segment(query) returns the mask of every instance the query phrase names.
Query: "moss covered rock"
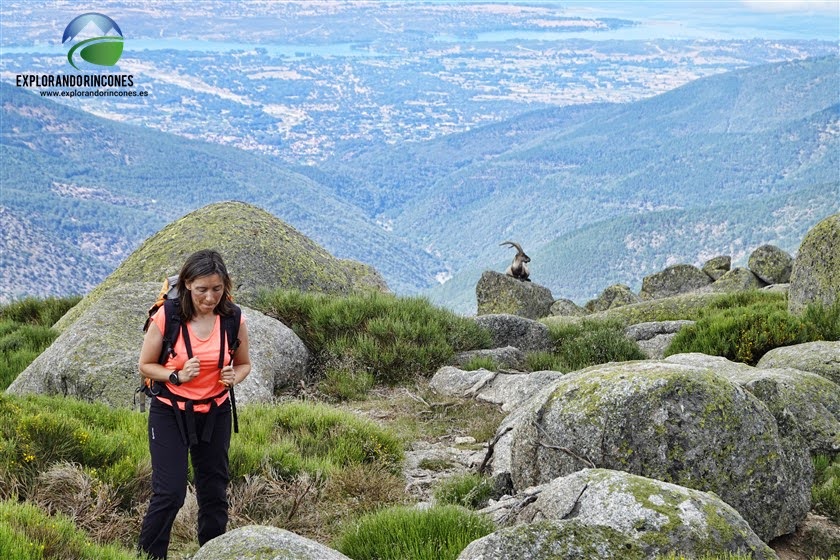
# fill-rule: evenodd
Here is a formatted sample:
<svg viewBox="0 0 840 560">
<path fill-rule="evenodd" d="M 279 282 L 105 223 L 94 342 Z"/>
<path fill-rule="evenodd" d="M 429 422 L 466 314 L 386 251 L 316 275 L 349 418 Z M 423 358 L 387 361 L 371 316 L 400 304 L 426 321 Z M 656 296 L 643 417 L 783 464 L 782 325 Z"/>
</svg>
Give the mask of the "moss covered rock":
<svg viewBox="0 0 840 560">
<path fill-rule="evenodd" d="M 755 366 L 759 368 L 793 368 L 814 373 L 824 377 L 840 385 L 840 341 L 816 341 L 776 348 L 765 353 Z"/>
<path fill-rule="evenodd" d="M 460 556 L 460 560 L 487 558 L 529 559 L 534 558 L 582 558 L 645 559 L 674 552 L 691 557 L 737 553 L 751 554 L 754 559 L 776 558 L 772 550 L 757 536 L 738 512 L 715 495 L 619 471 L 600 469 L 586 469 L 530 489 L 506 498 L 481 511 L 500 524 L 517 526 L 502 530 L 472 543 Z"/>
<path fill-rule="evenodd" d="M 748 260 L 748 267 L 757 277 L 767 284 L 789 283 L 793 262 L 793 258 L 785 251 L 773 245 L 766 244 L 759 247 L 752 252 Z"/>
<path fill-rule="evenodd" d="M 477 315 L 498 314 L 507 314 L 536 319 L 549 316 L 554 299 L 549 289 L 532 282 L 522 281 L 494 271 L 485 271 L 476 286 L 477 308 Z"/>
<path fill-rule="evenodd" d="M 494 457 L 493 475 L 504 477 L 505 464 L 514 490 L 520 490 L 592 466 L 620 470 L 717 494 L 736 509 L 764 541 L 792 531 L 809 510 L 812 467 L 805 445 L 789 448 L 777 429 L 776 420 L 765 405 L 747 391 L 712 370 L 661 361 L 637 361 L 596 366 L 566 375 L 504 421 L 499 430 L 505 443 L 496 446 L 496 452 L 509 457 Z"/>
<path fill-rule="evenodd" d="M 765 282 L 750 270 L 741 267 L 737 267 L 722 275 L 713 283 L 701 290 L 717 293 L 729 293 L 762 288 L 766 286 Z"/>
<path fill-rule="evenodd" d="M 613 308 L 641 302 L 641 298 L 632 292 L 628 285 L 616 284 L 605 289 L 598 298 L 590 301 L 585 305 L 585 309 L 590 312 L 598 312 L 607 310 Z"/>
<path fill-rule="evenodd" d="M 164 278 L 177 274 L 188 256 L 199 249 L 215 249 L 221 253 L 235 286 L 234 292 L 237 302 L 252 303 L 260 290 L 284 288 L 326 293 L 343 294 L 369 290 L 388 291 L 385 282 L 375 270 L 363 264 L 335 258 L 313 241 L 271 214 L 255 206 L 241 202 L 228 201 L 209 205 L 191 213 L 170 224 L 147 240 L 135 251 L 109 276 L 55 325 L 62 331 L 107 290 L 124 283 L 156 281 L 159 287 Z M 147 309 L 154 297 L 143 304 Z"/>
<path fill-rule="evenodd" d="M 789 312 L 796 314 L 801 313 L 809 303 L 817 302 L 829 306 L 840 298 L 840 214 L 834 214 L 817 223 L 806 235 L 801 244 L 792 269 L 788 302 Z"/>
<path fill-rule="evenodd" d="M 801 438 L 812 454 L 840 452 L 840 385 L 814 373 L 791 368 L 760 369 L 744 364 L 730 361 L 725 358 L 696 353 L 670 355 L 665 361 L 710 369 L 743 387 L 763 402 L 776 419 L 781 436 Z"/>
<path fill-rule="evenodd" d="M 710 284 L 712 280 L 708 275 L 693 265 L 683 264 L 679 264 L 668 267 L 662 271 L 644 277 L 639 296 L 643 300 L 659 299 L 693 291 Z"/>
<path fill-rule="evenodd" d="M 192 560 L 350 560 L 348 557 L 315 541 L 276 527 L 248 525 L 230 531 L 206 543 L 192 556 Z"/>
<path fill-rule="evenodd" d="M 701 270 L 709 276 L 713 280 L 717 280 L 731 269 L 731 257 L 727 255 L 715 257 L 705 262 L 701 268 Z"/>
<path fill-rule="evenodd" d="M 153 300 L 159 288 L 158 283 L 126 283 L 103 292 L 93 304 L 15 379 L 7 390 L 13 394 L 43 394 L 73 396 L 82 400 L 105 403 L 115 407 L 133 407 L 134 392 L 140 383 L 138 360 L 143 337 L 142 326 L 145 320 L 148 301 Z M 309 377 L 309 353 L 302 341 L 284 324 L 243 306 L 243 314 L 247 323 L 251 348 L 252 373 L 237 387 L 237 402 L 244 404 L 251 402 L 270 402 L 281 388 L 295 385 Z"/>
</svg>

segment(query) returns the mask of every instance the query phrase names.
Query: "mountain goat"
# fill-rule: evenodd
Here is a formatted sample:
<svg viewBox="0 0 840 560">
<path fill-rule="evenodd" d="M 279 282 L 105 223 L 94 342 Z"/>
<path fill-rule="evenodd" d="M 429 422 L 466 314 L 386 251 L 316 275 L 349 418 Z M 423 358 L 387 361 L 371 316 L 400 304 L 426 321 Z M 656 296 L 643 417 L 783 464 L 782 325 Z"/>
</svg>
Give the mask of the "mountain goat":
<svg viewBox="0 0 840 560">
<path fill-rule="evenodd" d="M 502 246 L 508 245 L 516 249 L 517 253 L 514 257 L 512 262 L 506 271 L 507 275 L 522 281 L 530 281 L 529 277 L 530 273 L 526 263 L 530 263 L 530 258 L 524 252 L 519 244 L 511 241 L 505 241 L 499 245 Z"/>
</svg>

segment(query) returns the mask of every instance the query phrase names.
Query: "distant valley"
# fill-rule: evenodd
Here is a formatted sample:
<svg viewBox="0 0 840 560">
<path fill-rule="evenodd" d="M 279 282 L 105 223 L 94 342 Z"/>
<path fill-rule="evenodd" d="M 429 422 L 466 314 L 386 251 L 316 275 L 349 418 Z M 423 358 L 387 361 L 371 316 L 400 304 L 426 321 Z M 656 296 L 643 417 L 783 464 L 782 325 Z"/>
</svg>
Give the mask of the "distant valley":
<svg viewBox="0 0 840 560">
<path fill-rule="evenodd" d="M 637 286 L 642 275 L 676 260 L 690 263 L 722 251 L 741 258 L 752 244 L 775 243 L 792 252 L 809 226 L 840 208 L 840 181 L 837 176 L 840 135 L 840 103 L 837 98 L 837 56 L 751 68 L 700 80 L 659 96 L 629 104 L 599 104 L 543 110 L 446 138 L 370 151 L 356 158 L 322 164 L 318 172 L 299 173 L 268 157 L 100 119 L 1 84 L 3 128 L 0 146 L 4 190 L 3 221 L 12 225 L 3 236 L 3 298 L 88 290 L 146 237 L 173 219 L 214 200 L 241 199 L 267 208 L 339 257 L 361 260 L 378 268 L 396 293 L 420 293 L 451 277 L 450 281 L 426 293 L 437 302 L 468 312 L 476 272 L 484 268 L 503 270 L 509 257 L 499 243 L 509 238 L 521 242 L 534 259 L 534 280 L 551 288 L 556 296 L 583 301 L 615 281 Z M 373 219 L 365 209 L 378 199 L 384 211 Z"/>
</svg>

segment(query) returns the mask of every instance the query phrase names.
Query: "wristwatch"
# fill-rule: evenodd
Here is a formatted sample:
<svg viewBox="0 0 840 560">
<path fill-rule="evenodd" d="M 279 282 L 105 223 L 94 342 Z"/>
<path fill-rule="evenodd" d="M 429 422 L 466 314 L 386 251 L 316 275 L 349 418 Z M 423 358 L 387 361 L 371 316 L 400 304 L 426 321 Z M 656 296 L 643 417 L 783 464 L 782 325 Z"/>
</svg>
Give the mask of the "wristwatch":
<svg viewBox="0 0 840 560">
<path fill-rule="evenodd" d="M 171 371 L 169 378 L 169 382 L 174 385 L 178 386 L 182 384 L 178 376 L 180 372 L 180 370 L 176 370 L 172 372 Z"/>
</svg>

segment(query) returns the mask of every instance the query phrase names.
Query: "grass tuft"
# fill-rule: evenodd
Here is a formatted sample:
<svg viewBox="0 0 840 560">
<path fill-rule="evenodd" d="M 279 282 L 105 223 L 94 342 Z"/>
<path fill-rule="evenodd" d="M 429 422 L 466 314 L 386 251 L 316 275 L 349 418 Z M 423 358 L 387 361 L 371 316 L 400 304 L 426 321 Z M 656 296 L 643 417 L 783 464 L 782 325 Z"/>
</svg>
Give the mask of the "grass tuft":
<svg viewBox="0 0 840 560">
<path fill-rule="evenodd" d="M 484 517 L 463 508 L 452 506 L 438 506 L 426 510 L 404 507 L 390 508 L 364 516 L 343 532 L 337 540 L 335 548 L 347 556 L 356 560 L 454 560 L 469 543 L 494 531 L 493 523 Z"/>
</svg>

